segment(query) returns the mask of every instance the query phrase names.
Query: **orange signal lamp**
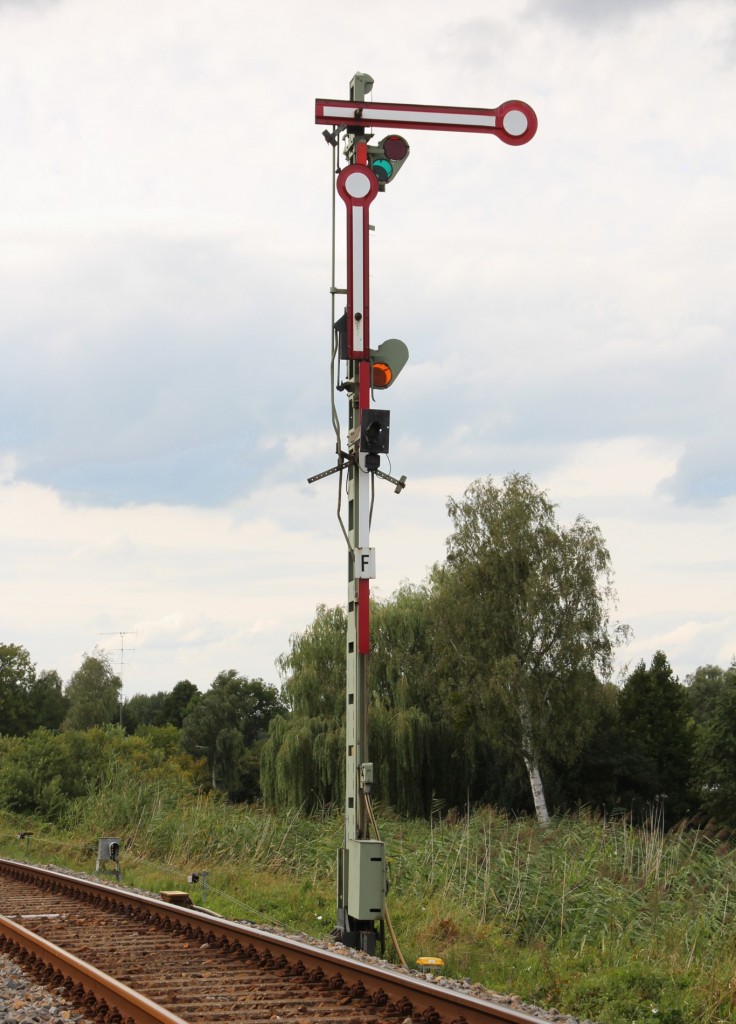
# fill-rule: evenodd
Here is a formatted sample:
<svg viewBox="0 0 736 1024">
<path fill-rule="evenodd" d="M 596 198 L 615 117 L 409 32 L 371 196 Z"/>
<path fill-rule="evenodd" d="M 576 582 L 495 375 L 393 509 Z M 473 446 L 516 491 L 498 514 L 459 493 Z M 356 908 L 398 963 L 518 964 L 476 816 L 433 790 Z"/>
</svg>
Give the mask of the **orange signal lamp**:
<svg viewBox="0 0 736 1024">
<path fill-rule="evenodd" d="M 409 354 L 408 348 L 404 342 L 399 339 L 387 339 L 375 350 L 371 349 L 370 354 L 372 388 L 381 390 L 391 386 L 407 362 Z"/>
<path fill-rule="evenodd" d="M 388 387 L 391 383 L 393 379 L 393 374 L 391 368 L 387 363 L 381 362 L 374 362 L 372 365 L 372 387 L 382 389 Z"/>
</svg>

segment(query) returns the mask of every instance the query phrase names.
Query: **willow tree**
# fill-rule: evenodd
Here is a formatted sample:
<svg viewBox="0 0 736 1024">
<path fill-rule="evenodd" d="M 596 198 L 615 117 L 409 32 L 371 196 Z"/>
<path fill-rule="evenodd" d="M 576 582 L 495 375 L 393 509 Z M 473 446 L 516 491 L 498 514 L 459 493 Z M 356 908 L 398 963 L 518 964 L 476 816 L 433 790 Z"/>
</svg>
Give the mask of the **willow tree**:
<svg viewBox="0 0 736 1024">
<path fill-rule="evenodd" d="M 269 735 L 261 756 L 261 786 L 265 801 L 272 806 L 294 806 L 312 809 L 323 803 L 341 803 L 344 786 L 345 706 L 345 677 L 347 620 L 343 608 L 319 605 L 313 621 L 305 630 L 290 637 L 289 651 L 279 657 L 276 663 L 283 680 L 282 693 L 290 714 L 277 716 L 270 724 Z"/>
<path fill-rule="evenodd" d="M 312 624 L 290 638 L 290 649 L 276 661 L 284 681 L 283 692 L 291 713 L 273 720 L 261 762 L 261 785 L 267 803 L 310 808 L 327 803 L 341 804 L 344 798 L 345 772 L 346 640 L 347 620 L 343 608 L 319 606 Z M 375 796 L 405 814 L 421 814 L 431 805 L 432 775 L 437 757 L 432 748 L 433 725 L 427 700 L 433 689 L 427 683 L 431 654 L 427 618 L 428 595 L 424 589 L 404 586 L 387 601 L 372 604 L 371 651 L 368 663 L 369 715 L 369 756 L 376 766 Z"/>
<path fill-rule="evenodd" d="M 369 755 L 376 768 L 375 796 L 403 814 L 422 816 L 430 811 L 437 774 L 443 774 L 436 743 L 437 730 L 433 716 L 435 698 L 429 596 L 426 589 L 405 584 L 388 600 L 371 606 L 371 652 L 368 664 L 369 694 Z"/>
<path fill-rule="evenodd" d="M 542 777 L 543 760 L 548 755 L 563 761 L 573 760 L 593 728 L 594 718 L 586 712 L 594 703 L 601 680 L 611 673 L 613 649 L 626 630 L 613 625 L 610 615 L 614 596 L 610 557 L 599 528 L 580 515 L 569 528 L 557 523 L 554 504 L 525 474 L 507 476 L 500 487 L 490 478 L 471 483 L 460 501 L 448 500 L 448 512 L 454 528 L 447 542 L 447 562 L 434 568 L 431 579 L 439 629 L 444 640 L 445 674 L 451 677 L 449 687 L 473 718 L 486 721 L 497 742 L 510 742 L 523 758 L 538 820 L 545 825 L 549 819 Z"/>
</svg>

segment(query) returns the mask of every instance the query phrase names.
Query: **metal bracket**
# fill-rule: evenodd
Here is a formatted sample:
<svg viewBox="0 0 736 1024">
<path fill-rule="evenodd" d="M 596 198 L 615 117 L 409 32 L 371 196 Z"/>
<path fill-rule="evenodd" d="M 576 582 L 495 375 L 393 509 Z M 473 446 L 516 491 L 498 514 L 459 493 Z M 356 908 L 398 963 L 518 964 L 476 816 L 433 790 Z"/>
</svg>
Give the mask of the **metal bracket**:
<svg viewBox="0 0 736 1024">
<path fill-rule="evenodd" d="M 341 471 L 348 464 L 356 465 L 356 460 L 353 455 L 340 451 L 338 465 L 307 478 L 307 483 L 310 484 Z M 395 493 L 399 495 L 405 487 L 407 478 L 404 474 L 398 479 L 378 469 L 370 471 L 377 476 L 395 485 Z"/>
<path fill-rule="evenodd" d="M 337 147 L 340 133 L 347 128 L 345 124 L 341 124 L 334 127 L 332 132 L 326 129 L 322 133 L 323 136 L 328 144 L 330 144 L 333 148 Z"/>
<path fill-rule="evenodd" d="M 308 478 L 306 482 L 310 484 L 340 471 L 344 468 L 346 464 L 354 463 L 353 455 L 340 451 L 338 454 L 338 465 Z"/>
<path fill-rule="evenodd" d="M 404 488 L 406 483 L 406 476 L 404 475 L 397 479 L 377 469 L 373 471 L 375 475 L 395 485 L 395 493 L 399 495 Z"/>
</svg>

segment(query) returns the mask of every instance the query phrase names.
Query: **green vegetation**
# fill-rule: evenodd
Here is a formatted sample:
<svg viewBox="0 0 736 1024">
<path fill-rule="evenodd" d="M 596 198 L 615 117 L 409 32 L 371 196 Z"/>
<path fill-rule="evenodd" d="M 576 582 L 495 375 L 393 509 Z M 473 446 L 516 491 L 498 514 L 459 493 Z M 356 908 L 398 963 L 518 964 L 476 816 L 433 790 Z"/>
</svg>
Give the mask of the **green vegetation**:
<svg viewBox="0 0 736 1024">
<path fill-rule="evenodd" d="M 555 507 L 527 476 L 513 474 L 497 485 L 491 478 L 470 484 L 461 500 L 447 502 L 452 525 L 445 562 L 434 567 L 423 585 L 404 584 L 391 598 L 372 604 L 368 682 L 371 761 L 378 766 L 373 797 L 399 815 L 428 817 L 437 802 L 450 809 L 488 805 L 513 815 L 536 813 L 539 823 L 586 805 L 607 816 L 624 811 L 642 822 L 654 804 L 663 812 L 666 828 L 699 811 L 736 825 L 736 752 L 733 724 L 736 701 L 736 661 L 727 670 L 708 664 L 680 683 L 662 651 L 655 652 L 649 665 L 641 661 L 619 687 L 609 680 L 613 650 L 628 630 L 613 621 L 614 595 L 610 557 L 597 527 L 580 516 L 569 527 L 558 523 Z M 204 694 L 186 678 L 170 691 L 136 695 L 120 705 L 120 682 L 103 651 L 86 656 L 65 687 L 56 671 L 37 672 L 28 651 L 16 644 L 0 644 L 0 807 L 53 815 L 97 780 L 96 757 L 75 734 L 119 724 L 128 738 L 167 728 L 173 746 L 204 762 L 210 786 L 236 803 L 261 799 L 274 811 L 297 807 L 309 812 L 343 801 L 346 617 L 344 609 L 319 606 L 312 622 L 289 639 L 289 649 L 276 659 L 282 689 L 229 669 L 219 673 Z"/>
<path fill-rule="evenodd" d="M 482 807 L 468 817 L 431 815 L 429 820 L 408 820 L 378 813 L 388 851 L 391 879 L 389 907 L 404 955 L 411 964 L 420 955 L 441 955 L 451 976 L 464 977 L 533 1002 L 609 1024 L 658 1020 L 671 1024 L 736 1022 L 733 980 L 736 969 L 736 856 L 700 831 L 664 832 L 656 815 L 644 828 L 630 826 L 622 817 L 605 820 L 584 813 L 554 820 L 542 831 L 531 818 L 514 819 Z M 272 813 L 258 806 L 233 807 L 216 796 L 187 794 L 166 771 L 158 776 L 128 760 L 120 762 L 96 791 L 71 802 L 55 827 L 7 813 L 0 818 L 0 854 L 90 871 L 95 863 L 97 837 L 110 834 L 123 838 L 121 861 L 125 883 L 151 889 L 190 888 L 197 903 L 202 885 L 187 886 L 188 873 L 208 870 L 208 905 L 221 912 L 262 924 L 280 924 L 324 939 L 334 924 L 335 852 L 341 842 L 342 820 L 339 814 Z M 19 831 L 33 831 L 31 838 L 18 840 Z"/>
<path fill-rule="evenodd" d="M 726 669 L 708 664 L 680 683 L 661 650 L 615 686 L 609 678 L 613 649 L 628 631 L 612 620 L 614 593 L 609 555 L 597 526 L 580 517 L 568 528 L 557 523 L 554 506 L 527 476 L 513 475 L 501 484 L 478 480 L 448 507 L 453 526 L 446 557 L 421 586 L 406 585 L 371 609 L 372 650 L 368 663 L 370 756 L 377 768 L 373 793 L 391 862 L 390 910 L 406 957 L 441 955 L 451 973 L 610 1024 L 658 1019 L 673 1024 L 736 1022 L 736 956 L 734 949 L 736 858 L 729 844 L 736 819 L 736 660 Z M 87 655 L 65 686 L 55 670 L 37 672 L 28 650 L 0 642 L 0 852 L 90 869 L 100 835 L 121 836 L 126 881 L 152 890 L 181 886 L 188 873 L 206 870 L 214 909 L 324 936 L 334 924 L 335 852 L 342 842 L 341 806 L 344 794 L 346 613 L 320 605 L 312 622 L 292 636 L 277 662 L 282 690 L 231 669 L 220 672 L 204 694 L 190 681 L 120 703 L 120 682 L 103 651 Z"/>
<path fill-rule="evenodd" d="M 469 705 L 465 717 L 492 718 L 496 733 L 518 750 L 527 774 L 538 820 L 545 825 L 549 816 L 541 770 L 546 757 L 572 762 L 589 736 L 595 718 L 579 711 L 594 708 L 600 679 L 610 676 L 613 651 L 622 633 L 609 621 L 614 595 L 610 557 L 598 527 L 579 516 L 569 528 L 557 523 L 554 503 L 525 476 L 515 473 L 498 486 L 491 479 L 474 481 L 459 501 L 449 500 L 448 511 L 454 528 L 447 542 L 447 561 L 433 570 L 432 580 L 440 645 L 438 657 L 447 652 L 462 652 L 462 672 L 471 684 L 462 700 Z M 444 658 L 447 669 L 457 666 L 457 656 Z"/>
</svg>

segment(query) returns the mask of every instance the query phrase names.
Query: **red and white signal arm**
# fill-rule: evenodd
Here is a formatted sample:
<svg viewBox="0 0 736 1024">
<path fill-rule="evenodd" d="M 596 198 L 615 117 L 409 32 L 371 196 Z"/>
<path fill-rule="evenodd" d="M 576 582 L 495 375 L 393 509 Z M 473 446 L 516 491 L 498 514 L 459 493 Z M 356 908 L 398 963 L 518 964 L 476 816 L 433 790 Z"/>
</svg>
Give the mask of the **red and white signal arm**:
<svg viewBox="0 0 736 1024">
<path fill-rule="evenodd" d="M 344 167 L 338 176 L 336 184 L 337 190 L 347 207 L 347 270 L 348 274 L 347 303 L 347 342 L 349 359 L 369 359 L 369 252 L 369 206 L 378 193 L 378 181 L 372 170 L 361 164 L 353 164 Z"/>
<path fill-rule="evenodd" d="M 495 108 L 484 108 L 378 103 L 316 99 L 315 123 L 329 125 L 345 125 L 349 127 L 385 127 L 397 129 L 415 129 L 494 134 L 508 145 L 523 145 L 534 137 L 538 124 L 535 112 L 526 102 L 512 99 Z"/>
</svg>

